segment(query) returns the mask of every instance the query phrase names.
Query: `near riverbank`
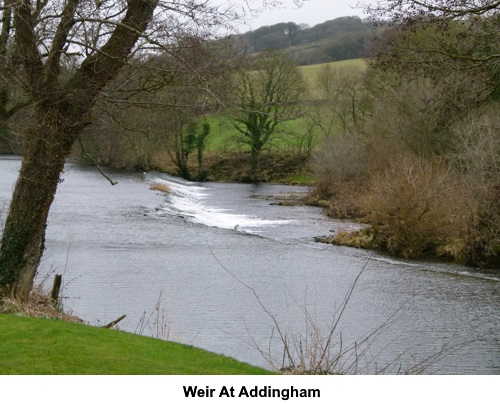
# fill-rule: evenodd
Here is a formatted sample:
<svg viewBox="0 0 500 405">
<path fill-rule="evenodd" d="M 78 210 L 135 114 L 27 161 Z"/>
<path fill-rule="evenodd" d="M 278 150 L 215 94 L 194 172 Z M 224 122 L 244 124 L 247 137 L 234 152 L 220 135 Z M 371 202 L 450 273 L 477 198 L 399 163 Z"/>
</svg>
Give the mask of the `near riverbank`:
<svg viewBox="0 0 500 405">
<path fill-rule="evenodd" d="M 82 375 L 86 374 L 101 375 L 132 374 L 163 375 L 167 374 L 188 375 L 200 375 L 215 374 L 220 375 L 243 374 L 271 374 L 269 371 L 194 347 L 128 333 L 59 320 L 34 318 L 20 315 L 2 314 L 0 318 L 0 334 L 2 338 L 0 349 L 0 374 L 36 375 L 43 374 L 61 375 L 72 374 Z"/>
</svg>

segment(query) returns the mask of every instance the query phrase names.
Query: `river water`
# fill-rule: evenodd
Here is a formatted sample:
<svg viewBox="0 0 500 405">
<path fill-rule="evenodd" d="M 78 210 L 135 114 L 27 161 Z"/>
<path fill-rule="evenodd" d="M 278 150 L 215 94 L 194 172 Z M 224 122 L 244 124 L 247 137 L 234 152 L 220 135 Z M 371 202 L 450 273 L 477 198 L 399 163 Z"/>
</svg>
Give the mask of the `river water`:
<svg viewBox="0 0 500 405">
<path fill-rule="evenodd" d="M 283 350 L 277 335 L 276 323 L 290 343 L 296 341 L 303 351 L 313 339 L 314 324 L 325 338 L 342 308 L 343 300 L 363 268 L 335 330 L 331 345 L 344 350 L 392 319 L 364 353 L 358 345 L 358 365 L 370 365 L 360 372 L 379 370 L 389 363 L 391 372 L 400 372 L 444 350 L 446 354 L 427 366 L 424 373 L 467 374 L 498 374 L 500 370 L 500 278 L 497 272 L 484 272 L 456 265 L 398 260 L 367 251 L 315 243 L 313 237 L 358 227 L 353 223 L 325 218 L 319 208 L 275 205 L 275 197 L 306 192 L 304 188 L 279 185 L 199 183 L 190 183 L 159 173 L 106 172 L 119 184 L 113 187 L 93 168 L 68 164 L 49 215 L 46 246 L 38 280 L 58 272 L 64 275 L 64 306 L 93 325 L 103 325 L 126 313 L 119 326 L 123 330 L 151 335 L 158 335 L 227 355 L 252 364 L 269 367 L 260 349 L 281 363 Z M 0 208 L 4 219 L 20 163 L 18 158 L 0 156 Z M 171 194 L 150 190 L 150 184 L 164 183 L 171 189 Z M 164 327 L 159 330 L 153 325 L 156 318 Z"/>
</svg>

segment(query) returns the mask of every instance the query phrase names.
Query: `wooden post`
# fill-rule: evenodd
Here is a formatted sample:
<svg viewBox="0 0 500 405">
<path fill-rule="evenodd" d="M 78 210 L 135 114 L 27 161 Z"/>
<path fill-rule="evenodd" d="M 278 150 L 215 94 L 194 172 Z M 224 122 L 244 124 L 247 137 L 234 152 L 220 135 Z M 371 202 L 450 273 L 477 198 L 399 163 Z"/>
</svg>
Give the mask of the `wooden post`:
<svg viewBox="0 0 500 405">
<path fill-rule="evenodd" d="M 115 325 L 126 317 L 126 315 L 122 315 L 122 316 L 118 318 L 110 323 L 104 326 L 102 327 L 110 329 L 114 327 Z"/>
<path fill-rule="evenodd" d="M 59 299 L 59 295 L 62 282 L 62 275 L 56 274 L 55 276 L 53 285 L 51 293 L 51 300 L 53 304 L 57 304 Z"/>
</svg>

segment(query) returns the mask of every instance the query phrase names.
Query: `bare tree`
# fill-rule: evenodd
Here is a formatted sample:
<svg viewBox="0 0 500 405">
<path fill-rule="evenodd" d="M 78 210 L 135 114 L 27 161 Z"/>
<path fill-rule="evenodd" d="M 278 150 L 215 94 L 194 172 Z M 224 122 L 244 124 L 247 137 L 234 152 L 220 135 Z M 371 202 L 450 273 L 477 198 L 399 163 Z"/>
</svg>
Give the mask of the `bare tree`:
<svg viewBox="0 0 500 405">
<path fill-rule="evenodd" d="M 279 128 L 282 123 L 293 120 L 302 115 L 301 99 L 305 89 L 304 79 L 292 60 L 284 54 L 274 51 L 268 51 L 262 53 L 254 64 L 240 70 L 237 74 L 235 86 L 235 102 L 236 108 L 232 110 L 231 121 L 234 127 L 238 132 L 243 142 L 250 146 L 251 163 L 253 175 L 258 170 L 259 156 L 262 150 Z"/>
<path fill-rule="evenodd" d="M 207 0 L 120 0 L 116 1 L 106 0 L 94 2 L 79 0 L 3 0 L 0 5 L 3 14 L 2 37 L 13 38 L 15 43 L 15 59 L 20 61 L 20 74 L 25 90 L 34 106 L 29 126 L 24 135 L 24 157 L 4 228 L 0 253 L 0 295 L 12 295 L 23 300 L 28 297 L 44 247 L 46 222 L 65 161 L 82 129 L 91 123 L 90 113 L 98 97 L 118 73 L 132 55 L 144 55 L 160 51 L 168 53 L 179 37 L 192 36 L 209 37 L 208 33 L 228 24 L 237 17 L 230 6 L 214 6 Z M 4 30 L 6 18 L 13 28 Z M 71 64 L 72 70 L 66 69 Z"/>
<path fill-rule="evenodd" d="M 451 0 L 386 0 L 364 7 L 374 20 L 386 22 L 389 28 L 382 31 L 374 46 L 375 65 L 384 69 L 394 71 L 400 76 L 412 79 L 417 76 L 423 76 L 431 79 L 443 88 L 443 92 L 449 94 L 450 105 L 446 107 L 445 115 L 452 115 L 481 105 L 491 98 L 498 98 L 500 91 L 500 55 L 499 51 L 500 29 L 499 19 L 500 13 L 500 3 L 496 0 L 481 0 L 473 1 Z M 457 88 L 456 82 L 463 83 L 462 88 Z"/>
<path fill-rule="evenodd" d="M 339 125 L 344 137 L 353 129 L 357 127 L 364 113 L 363 109 L 361 105 L 363 85 L 363 71 L 359 68 L 349 67 L 333 68 L 328 65 L 324 65 L 318 73 L 316 82 L 321 95 L 321 104 L 310 109 L 308 116 L 309 120 L 318 127 L 323 135 L 327 138 L 339 130 Z"/>
</svg>

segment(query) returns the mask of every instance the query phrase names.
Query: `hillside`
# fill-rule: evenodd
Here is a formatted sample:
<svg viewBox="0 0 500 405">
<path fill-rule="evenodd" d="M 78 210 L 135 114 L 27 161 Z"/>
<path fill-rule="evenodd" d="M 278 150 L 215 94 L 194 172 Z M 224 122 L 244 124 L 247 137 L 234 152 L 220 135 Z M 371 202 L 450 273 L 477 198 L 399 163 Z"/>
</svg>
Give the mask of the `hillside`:
<svg viewBox="0 0 500 405">
<path fill-rule="evenodd" d="M 363 58 L 367 53 L 374 33 L 374 24 L 370 21 L 365 21 L 353 16 L 354 17 L 341 17 L 311 27 L 301 24 L 296 24 L 292 22 L 275 24 L 271 26 L 265 26 L 253 31 L 232 38 L 235 48 L 240 51 L 245 51 L 249 54 L 257 53 L 267 49 L 276 49 L 285 50 L 294 60 L 297 65 L 310 65 L 350 59 Z"/>
</svg>

